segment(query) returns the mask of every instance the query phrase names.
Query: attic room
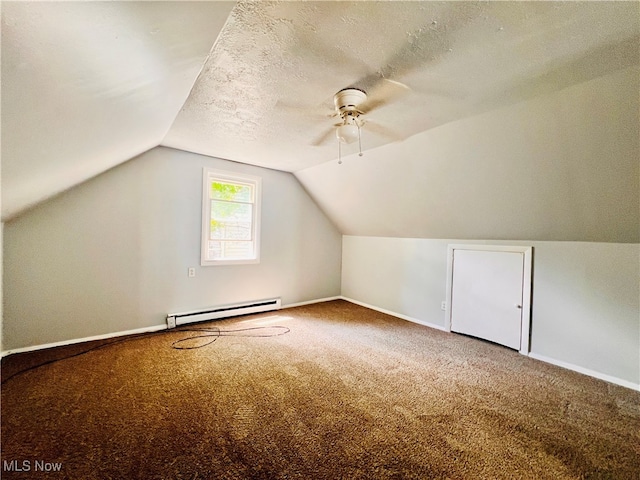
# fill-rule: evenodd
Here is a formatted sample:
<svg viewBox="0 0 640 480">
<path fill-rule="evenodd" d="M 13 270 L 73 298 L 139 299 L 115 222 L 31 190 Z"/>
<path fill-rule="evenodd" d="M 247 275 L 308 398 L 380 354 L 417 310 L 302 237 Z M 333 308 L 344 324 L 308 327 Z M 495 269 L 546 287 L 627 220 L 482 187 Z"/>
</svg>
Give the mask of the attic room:
<svg viewBox="0 0 640 480">
<path fill-rule="evenodd" d="M 214 1 L 11 2 L 1 1 L 1 234 L 2 476 L 16 478 L 637 478 L 640 423 L 640 4 L 636 2 Z M 517 254 L 519 295 L 508 307 L 516 317 L 517 340 L 511 345 L 461 327 L 462 258 L 484 259 Z M 251 212 L 230 237 L 217 236 L 222 204 L 236 212 Z M 220 319 L 180 326 L 175 319 L 216 310 Z M 494 274 L 490 268 L 469 287 L 475 293 Z M 250 310 L 268 300 L 278 307 Z M 484 306 L 470 302 L 471 318 Z M 247 306 L 236 317 L 223 312 Z"/>
</svg>

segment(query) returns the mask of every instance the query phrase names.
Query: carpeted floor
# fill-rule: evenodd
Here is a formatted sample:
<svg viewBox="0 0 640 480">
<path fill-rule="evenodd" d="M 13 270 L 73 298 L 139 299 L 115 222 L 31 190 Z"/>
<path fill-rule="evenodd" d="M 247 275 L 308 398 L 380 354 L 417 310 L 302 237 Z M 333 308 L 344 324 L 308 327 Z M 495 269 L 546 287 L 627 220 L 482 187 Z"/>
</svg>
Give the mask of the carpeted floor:
<svg viewBox="0 0 640 480">
<path fill-rule="evenodd" d="M 171 344 L 194 333 L 174 331 L 140 336 L 97 348 L 114 340 L 10 356 L 2 360 L 2 479 L 384 479 L 640 479 L 640 393 L 542 363 L 493 344 L 416 325 L 342 301 L 337 301 L 198 325 L 223 331 L 221 337 L 202 337 L 174 346 L 203 348 L 176 350 Z M 93 351 L 18 373 L 39 364 L 88 350 Z"/>
</svg>

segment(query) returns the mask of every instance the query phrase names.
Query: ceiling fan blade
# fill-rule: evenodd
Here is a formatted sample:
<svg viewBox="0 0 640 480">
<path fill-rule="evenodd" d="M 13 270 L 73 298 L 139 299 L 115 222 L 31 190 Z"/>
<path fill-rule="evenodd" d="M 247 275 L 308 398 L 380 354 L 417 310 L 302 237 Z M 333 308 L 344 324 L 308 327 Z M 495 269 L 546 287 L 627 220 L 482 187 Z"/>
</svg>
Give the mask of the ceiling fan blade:
<svg viewBox="0 0 640 480">
<path fill-rule="evenodd" d="M 407 76 L 424 69 L 427 65 L 437 63 L 448 56 L 453 50 L 454 46 L 450 39 L 451 35 L 443 35 L 443 29 L 453 32 L 466 27 L 468 23 L 479 17 L 488 7 L 482 2 L 444 2 L 439 15 L 442 19 L 440 23 L 436 20 L 426 19 L 426 21 L 407 33 L 406 39 L 398 49 L 373 71 L 351 84 L 352 87 L 359 88 L 366 92 L 370 99 L 359 109 L 366 113 L 396 100 L 398 96 L 409 91 L 409 87 L 399 82 L 389 79 L 403 79 Z"/>
<path fill-rule="evenodd" d="M 363 122 L 363 130 L 369 131 L 375 134 L 386 138 L 392 141 L 402 141 L 406 139 L 406 135 L 402 135 L 395 131 L 377 123 L 372 121 L 366 120 L 368 121 Z"/>
<path fill-rule="evenodd" d="M 411 90 L 407 85 L 390 79 L 382 78 L 373 89 L 367 91 L 367 100 L 362 104 L 358 106 L 358 110 L 365 114 L 399 99 L 410 92 Z"/>
<path fill-rule="evenodd" d="M 336 129 L 332 128 L 327 130 L 313 141 L 311 144 L 313 146 L 321 146 L 325 144 L 329 141 L 333 135 L 335 139 L 335 130 Z"/>
<path fill-rule="evenodd" d="M 331 118 L 337 116 L 333 105 L 326 101 L 319 105 L 312 105 L 300 103 L 296 104 L 280 99 L 275 104 L 275 110 L 286 115 L 297 114 L 302 116 L 306 119 L 310 119 L 314 121 L 326 121 L 327 118 Z"/>
</svg>

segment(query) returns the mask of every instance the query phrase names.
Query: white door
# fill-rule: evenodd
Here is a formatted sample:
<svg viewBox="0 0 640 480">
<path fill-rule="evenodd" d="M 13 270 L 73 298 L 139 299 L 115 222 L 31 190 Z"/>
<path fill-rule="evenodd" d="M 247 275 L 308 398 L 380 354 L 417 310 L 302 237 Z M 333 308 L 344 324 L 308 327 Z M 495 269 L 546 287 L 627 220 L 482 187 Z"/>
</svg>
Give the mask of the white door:
<svg viewBox="0 0 640 480">
<path fill-rule="evenodd" d="M 457 332 L 481 338 L 519 350 L 521 345 L 524 277 L 524 253 L 520 252 L 457 249 L 453 253 L 452 288 L 451 293 L 451 330 Z"/>
</svg>

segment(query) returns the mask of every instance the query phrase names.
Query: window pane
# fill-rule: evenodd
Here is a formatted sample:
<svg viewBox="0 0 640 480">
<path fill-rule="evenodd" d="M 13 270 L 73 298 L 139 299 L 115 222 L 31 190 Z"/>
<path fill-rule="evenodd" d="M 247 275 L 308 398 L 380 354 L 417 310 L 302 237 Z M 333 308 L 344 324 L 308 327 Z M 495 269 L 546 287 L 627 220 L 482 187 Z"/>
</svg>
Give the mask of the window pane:
<svg viewBox="0 0 640 480">
<path fill-rule="evenodd" d="M 209 241 L 208 243 L 207 258 L 210 260 L 218 260 L 222 258 L 222 241 Z"/>
<path fill-rule="evenodd" d="M 252 204 L 248 204 L 222 201 L 216 200 L 211 200 L 211 216 L 212 220 L 227 221 L 250 222 L 252 221 Z"/>
<path fill-rule="evenodd" d="M 245 259 L 254 257 L 254 246 L 253 242 L 247 241 L 208 241 L 208 258 L 211 260 L 222 260 Z"/>
<path fill-rule="evenodd" d="M 247 176 L 205 168 L 203 172 L 203 230 L 202 259 L 203 265 L 213 265 L 217 262 L 232 264 L 237 263 L 252 263 L 259 261 L 259 222 L 260 178 Z"/>
<path fill-rule="evenodd" d="M 226 182 L 212 181 L 211 184 L 211 198 L 223 200 L 243 202 L 253 202 L 253 187 L 250 185 L 231 183 Z"/>
<path fill-rule="evenodd" d="M 223 222 L 212 220 L 212 225 L 210 238 L 213 240 L 252 240 L 251 223 Z"/>
<path fill-rule="evenodd" d="M 217 201 L 211 201 L 211 222 L 210 239 L 237 240 L 252 240 L 252 217 L 253 205 L 249 204 L 239 204 L 231 202 Z"/>
</svg>

